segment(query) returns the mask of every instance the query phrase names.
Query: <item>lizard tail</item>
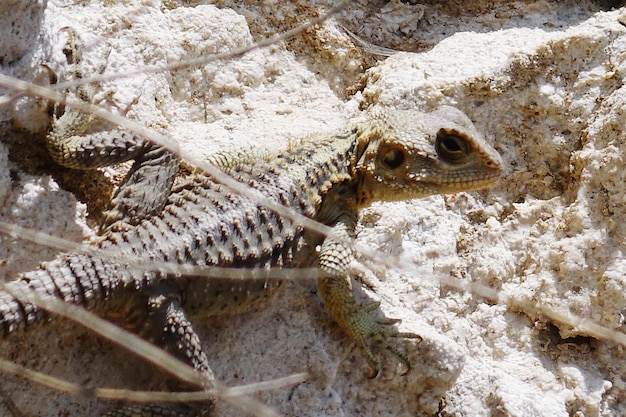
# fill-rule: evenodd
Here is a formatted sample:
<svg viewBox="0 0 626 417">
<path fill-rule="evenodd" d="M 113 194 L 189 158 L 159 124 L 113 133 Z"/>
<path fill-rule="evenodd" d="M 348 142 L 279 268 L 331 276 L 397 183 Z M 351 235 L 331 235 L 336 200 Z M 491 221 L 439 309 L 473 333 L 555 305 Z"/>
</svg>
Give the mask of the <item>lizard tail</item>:
<svg viewBox="0 0 626 417">
<path fill-rule="evenodd" d="M 16 280 L 5 283 L 0 293 L 0 339 L 13 333 L 32 327 L 45 321 L 48 316 L 45 311 L 45 297 L 51 297 L 92 310 L 101 301 L 109 299 L 112 294 L 125 281 L 119 278 L 120 273 L 116 266 L 103 260 L 87 254 L 67 254 L 41 265 L 40 269 L 20 274 Z"/>
</svg>

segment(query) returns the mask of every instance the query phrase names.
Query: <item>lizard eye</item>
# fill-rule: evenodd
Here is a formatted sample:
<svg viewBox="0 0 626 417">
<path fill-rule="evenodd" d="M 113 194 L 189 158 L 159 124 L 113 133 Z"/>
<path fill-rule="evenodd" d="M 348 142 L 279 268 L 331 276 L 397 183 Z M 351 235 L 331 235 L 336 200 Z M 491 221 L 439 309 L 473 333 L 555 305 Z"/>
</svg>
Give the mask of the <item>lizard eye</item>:
<svg viewBox="0 0 626 417">
<path fill-rule="evenodd" d="M 446 161 L 451 162 L 457 162 L 463 160 L 471 151 L 468 143 L 460 136 L 456 134 L 444 131 L 440 131 L 437 136 L 436 141 L 436 151 L 439 156 Z"/>
<path fill-rule="evenodd" d="M 394 149 L 387 151 L 384 155 L 382 159 L 382 164 L 386 167 L 393 170 L 397 168 L 402 165 L 405 160 L 405 155 L 403 151 L 399 149 Z"/>
</svg>

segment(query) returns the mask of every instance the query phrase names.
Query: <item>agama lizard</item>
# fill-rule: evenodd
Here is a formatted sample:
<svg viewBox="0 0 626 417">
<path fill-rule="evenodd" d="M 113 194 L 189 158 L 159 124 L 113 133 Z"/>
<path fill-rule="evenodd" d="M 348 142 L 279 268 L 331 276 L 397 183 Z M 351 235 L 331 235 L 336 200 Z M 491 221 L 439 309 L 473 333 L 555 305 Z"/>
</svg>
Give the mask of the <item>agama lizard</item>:
<svg viewBox="0 0 626 417">
<path fill-rule="evenodd" d="M 354 237 L 359 210 L 375 201 L 407 200 L 435 194 L 474 190 L 494 184 L 504 168 L 499 154 L 481 137 L 465 114 L 447 106 L 429 114 L 411 110 L 379 112 L 340 131 L 306 138 L 299 146 L 272 157 L 261 157 L 242 163 L 223 164 L 224 171 L 243 184 L 262 193 L 269 200 L 333 228 L 328 236 L 316 233 L 246 197 L 228 190 L 211 176 L 200 172 L 173 187 L 178 167 L 178 158 L 164 149 L 119 130 L 87 136 L 83 132 L 92 117 L 70 109 L 56 121 L 47 141 L 51 154 L 61 164 L 77 168 L 94 168 L 133 159 L 134 164 L 114 197 L 98 240 L 93 247 L 118 254 L 120 259 L 135 258 L 192 265 L 243 268 L 291 268 L 316 264 L 321 271 L 317 285 L 330 315 L 362 351 L 374 376 L 380 366 L 368 343 L 377 339 L 409 369 L 408 359 L 388 341 L 389 337 L 419 337 L 411 333 L 401 333 L 391 325 L 398 320 L 381 319 L 372 314 L 377 305 L 358 305 L 353 296 L 349 266 L 354 257 L 350 242 Z M 86 307 L 106 317 L 125 316 L 128 328 L 194 367 L 202 375 L 206 388 L 212 387 L 213 376 L 206 356 L 187 316 L 202 310 L 204 316 L 241 309 L 264 298 L 281 283 L 277 280 L 253 280 L 235 283 L 227 279 L 182 277 L 156 270 L 150 271 L 87 253 L 66 253 L 42 265 L 38 270 L 21 274 L 0 292 L 0 331 L 4 336 L 30 328 L 48 319 L 47 313 L 19 296 L 32 291 Z M 107 416 L 119 417 L 137 414 L 156 417 L 198 415 L 210 408 L 210 403 L 198 406 L 178 405 L 131 406 L 110 412 Z M 90 98 L 88 87 L 81 87 L 80 96 Z"/>
</svg>

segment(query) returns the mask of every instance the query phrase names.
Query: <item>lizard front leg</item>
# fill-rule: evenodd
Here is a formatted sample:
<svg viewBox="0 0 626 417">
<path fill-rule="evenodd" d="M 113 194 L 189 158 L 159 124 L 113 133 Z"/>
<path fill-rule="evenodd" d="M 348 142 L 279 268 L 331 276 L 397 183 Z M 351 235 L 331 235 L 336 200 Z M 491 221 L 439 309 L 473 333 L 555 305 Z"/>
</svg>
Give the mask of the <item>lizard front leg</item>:
<svg viewBox="0 0 626 417">
<path fill-rule="evenodd" d="M 319 266 L 325 274 L 318 279 L 318 286 L 328 312 L 339 325 L 358 345 L 365 357 L 371 369 L 370 379 L 376 377 L 379 371 L 379 362 L 374 355 L 368 344 L 371 339 L 378 341 L 402 362 L 405 367 L 404 375 L 410 370 L 410 363 L 406 355 L 389 343 L 388 338 L 405 338 L 422 339 L 416 333 L 400 332 L 394 327 L 389 327 L 401 320 L 381 318 L 371 313 L 378 308 L 379 303 L 372 303 L 359 305 L 354 298 L 349 268 L 354 258 L 352 250 L 345 242 L 351 241 L 355 237 L 356 211 L 347 211 L 341 214 L 330 235 L 326 237 L 321 246 L 319 257 Z"/>
<path fill-rule="evenodd" d="M 135 225 L 160 211 L 169 196 L 179 164 L 178 159 L 166 150 L 120 129 L 86 133 L 95 120 L 95 116 L 73 109 L 67 109 L 59 118 L 54 120 L 51 131 L 46 138 L 47 149 L 54 160 L 64 166 L 76 169 L 92 169 L 132 160 L 135 162 L 113 197 L 100 232 L 102 234 L 109 230 L 114 223 L 119 222 L 128 225 Z M 70 29 L 65 50 L 68 62 L 73 65 L 73 78 L 79 80 L 84 79 L 81 56 L 82 45 L 76 33 Z M 80 84 L 75 94 L 83 101 L 94 103 L 95 87 L 89 84 Z M 105 70 L 101 67 L 99 73 Z"/>
</svg>

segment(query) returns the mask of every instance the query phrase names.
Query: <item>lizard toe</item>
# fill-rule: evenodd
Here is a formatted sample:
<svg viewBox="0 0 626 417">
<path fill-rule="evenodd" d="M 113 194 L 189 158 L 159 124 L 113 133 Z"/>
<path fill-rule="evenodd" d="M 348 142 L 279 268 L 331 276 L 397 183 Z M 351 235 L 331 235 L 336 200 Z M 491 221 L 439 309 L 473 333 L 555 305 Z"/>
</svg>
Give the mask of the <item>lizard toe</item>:
<svg viewBox="0 0 626 417">
<path fill-rule="evenodd" d="M 400 375 L 405 375 L 411 370 L 411 365 L 409 360 L 405 353 L 401 352 L 390 340 L 400 338 L 415 339 L 419 342 L 423 339 L 419 334 L 411 332 L 400 332 L 394 325 L 402 321 L 399 319 L 385 318 L 376 316 L 370 313 L 372 305 L 377 305 L 380 303 L 372 303 L 362 306 L 355 314 L 355 320 L 352 321 L 354 324 L 352 333 L 368 363 L 370 370 L 367 378 L 373 379 L 380 373 L 380 366 L 379 362 L 369 346 L 369 341 L 373 340 L 382 344 L 384 348 L 394 355 L 402 364 L 404 368 Z"/>
</svg>

